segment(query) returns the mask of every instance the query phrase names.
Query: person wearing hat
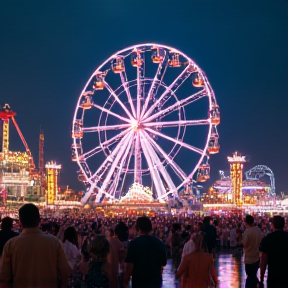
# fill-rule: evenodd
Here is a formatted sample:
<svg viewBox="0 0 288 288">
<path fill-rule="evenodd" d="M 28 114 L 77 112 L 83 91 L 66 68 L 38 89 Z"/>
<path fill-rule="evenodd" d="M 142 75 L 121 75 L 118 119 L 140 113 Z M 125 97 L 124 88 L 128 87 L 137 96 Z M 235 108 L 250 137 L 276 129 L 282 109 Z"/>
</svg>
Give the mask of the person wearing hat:
<svg viewBox="0 0 288 288">
<path fill-rule="evenodd" d="M 272 218 L 271 227 L 273 231 L 264 237 L 261 242 L 259 250 L 261 251 L 260 258 L 260 282 L 263 286 L 265 272 L 268 264 L 268 278 L 267 280 L 268 288 L 288 288 L 288 233 L 284 231 L 285 219 L 281 216 L 277 215 Z"/>
</svg>

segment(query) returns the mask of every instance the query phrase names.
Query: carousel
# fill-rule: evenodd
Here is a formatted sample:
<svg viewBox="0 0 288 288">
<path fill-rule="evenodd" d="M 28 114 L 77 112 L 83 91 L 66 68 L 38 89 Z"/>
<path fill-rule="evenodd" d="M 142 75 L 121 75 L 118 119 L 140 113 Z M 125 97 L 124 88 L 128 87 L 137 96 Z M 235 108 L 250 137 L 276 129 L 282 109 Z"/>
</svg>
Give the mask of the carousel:
<svg viewBox="0 0 288 288">
<path fill-rule="evenodd" d="M 128 216 L 134 215 L 136 216 L 145 214 L 146 215 L 152 216 L 156 213 L 163 212 L 163 213 L 167 210 L 166 203 L 163 201 L 157 200 L 153 198 L 153 193 L 149 187 L 146 187 L 139 183 L 135 182 L 131 186 L 125 196 L 121 197 L 119 201 L 111 201 L 111 199 L 104 199 L 101 204 L 97 206 L 95 210 L 106 215 L 130 215 Z"/>
</svg>

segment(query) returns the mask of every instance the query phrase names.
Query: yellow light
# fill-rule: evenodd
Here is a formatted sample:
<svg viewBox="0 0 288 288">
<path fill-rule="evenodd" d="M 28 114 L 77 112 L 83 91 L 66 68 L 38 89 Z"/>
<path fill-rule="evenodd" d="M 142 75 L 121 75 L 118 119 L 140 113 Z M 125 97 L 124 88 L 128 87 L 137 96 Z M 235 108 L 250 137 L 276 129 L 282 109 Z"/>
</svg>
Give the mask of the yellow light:
<svg viewBox="0 0 288 288">
<path fill-rule="evenodd" d="M 46 192 L 47 198 L 47 203 L 48 205 L 52 205 L 54 204 L 57 197 L 58 183 L 58 170 L 62 169 L 61 168 L 61 165 L 58 165 L 54 162 L 48 162 L 45 166 L 47 173 L 46 171 L 47 179 L 47 188 Z"/>
<path fill-rule="evenodd" d="M 239 156 L 236 151 L 236 153 L 234 153 L 233 157 L 228 157 L 228 161 L 230 162 L 230 175 L 232 187 L 232 199 L 233 203 L 237 205 L 241 205 L 243 204 L 242 195 L 242 188 L 241 190 L 242 184 L 242 176 L 243 170 L 242 172 L 243 167 L 243 163 L 246 163 L 245 156 Z"/>
</svg>

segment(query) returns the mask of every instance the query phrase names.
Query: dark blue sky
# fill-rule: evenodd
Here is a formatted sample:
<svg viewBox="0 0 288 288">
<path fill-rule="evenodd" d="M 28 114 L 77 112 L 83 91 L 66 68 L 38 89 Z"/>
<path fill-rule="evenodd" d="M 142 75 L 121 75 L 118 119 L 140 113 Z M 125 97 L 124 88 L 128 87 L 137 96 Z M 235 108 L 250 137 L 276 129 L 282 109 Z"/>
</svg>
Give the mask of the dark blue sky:
<svg viewBox="0 0 288 288">
<path fill-rule="evenodd" d="M 218 179 L 218 169 L 228 170 L 227 156 L 236 150 L 251 157 L 247 169 L 259 164 L 268 165 L 275 172 L 277 192 L 288 191 L 288 112 L 288 1 L 284 0 L 156 0 L 152 1 L 104 0 L 62 0 L 1 0 L 0 5 L 0 105 L 8 102 L 17 113 L 17 120 L 38 164 L 38 134 L 40 123 L 45 129 L 45 161 L 54 160 L 63 164 L 61 183 L 76 188 L 82 187 L 76 179 L 77 165 L 70 160 L 70 148 L 71 144 L 70 131 L 74 110 L 79 93 L 95 68 L 113 53 L 131 44 L 153 42 L 174 46 L 188 55 L 205 71 L 214 90 L 221 110 L 221 122 L 219 129 L 221 144 L 220 153 L 211 159 L 212 181 Z M 20 141 L 12 130 L 10 145 L 12 150 L 23 149 Z"/>
</svg>

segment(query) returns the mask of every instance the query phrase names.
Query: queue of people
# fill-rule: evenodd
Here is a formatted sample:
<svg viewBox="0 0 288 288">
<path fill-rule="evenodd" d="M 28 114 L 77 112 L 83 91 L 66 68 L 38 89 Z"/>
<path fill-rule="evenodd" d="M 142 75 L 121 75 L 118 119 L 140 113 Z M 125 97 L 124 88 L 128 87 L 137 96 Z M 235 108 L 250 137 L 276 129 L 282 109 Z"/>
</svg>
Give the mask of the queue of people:
<svg viewBox="0 0 288 288">
<path fill-rule="evenodd" d="M 247 215 L 234 214 L 210 217 L 194 216 L 179 216 L 157 215 L 151 218 L 143 216 L 138 218 L 129 216 L 99 217 L 93 211 L 75 210 L 64 210 L 56 214 L 51 211 L 45 214 L 32 204 L 25 204 L 19 210 L 19 219 L 2 218 L 0 236 L 0 287 L 50 287 L 125 288 L 132 284 L 132 288 L 160 288 L 162 284 L 162 272 L 168 258 L 172 259 L 175 276 L 182 288 L 220 287 L 214 264 L 218 249 L 230 249 L 240 254 L 243 247 L 245 268 L 247 276 L 246 288 L 254 288 L 263 286 L 265 273 L 268 265 L 268 275 L 267 282 L 270 288 L 288 288 L 288 277 L 286 271 L 288 267 L 288 238 L 284 218 L 276 215 L 272 218 Z M 256 277 L 260 266 L 260 278 Z"/>
</svg>

